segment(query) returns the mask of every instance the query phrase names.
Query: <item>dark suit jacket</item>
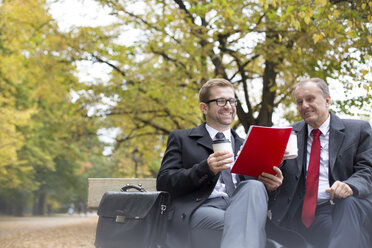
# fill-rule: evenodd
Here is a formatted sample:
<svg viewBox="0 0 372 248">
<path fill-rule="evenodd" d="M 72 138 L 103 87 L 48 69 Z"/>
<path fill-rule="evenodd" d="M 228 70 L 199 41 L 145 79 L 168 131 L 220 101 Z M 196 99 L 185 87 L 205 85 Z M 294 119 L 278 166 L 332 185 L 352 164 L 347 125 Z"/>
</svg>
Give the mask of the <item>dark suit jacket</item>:
<svg viewBox="0 0 372 248">
<path fill-rule="evenodd" d="M 340 119 L 331 112 L 330 122 L 329 145 L 329 180 L 331 185 L 337 180 L 347 183 L 353 190 L 355 196 L 361 198 L 365 198 L 372 202 L 372 134 L 371 127 L 368 122 L 357 120 L 352 120 Z M 295 159 L 287 160 L 282 164 L 281 168 L 284 178 L 283 183 L 272 196 L 270 200 L 270 206 L 272 213 L 274 223 L 278 224 L 282 223 L 285 218 L 289 218 L 302 204 L 304 196 L 304 175 L 303 171 L 305 167 L 306 161 L 307 126 L 305 122 L 301 121 L 293 125 L 293 131 L 297 133 L 298 149 L 298 157 Z M 301 186 L 303 190 L 297 190 Z"/>
<path fill-rule="evenodd" d="M 192 129 L 182 130 L 177 130 L 170 133 L 168 140 L 167 146 L 157 178 L 157 189 L 170 192 L 172 200 L 172 205 L 170 217 L 170 231 L 181 245 L 183 242 L 186 246 L 190 240 L 189 233 L 189 222 L 191 214 L 207 199 L 214 188 L 220 174 L 215 175 L 211 172 L 207 163 L 208 156 L 213 153 L 212 140 L 204 124 Z M 244 141 L 232 130 L 235 143 L 235 155 Z"/>
</svg>

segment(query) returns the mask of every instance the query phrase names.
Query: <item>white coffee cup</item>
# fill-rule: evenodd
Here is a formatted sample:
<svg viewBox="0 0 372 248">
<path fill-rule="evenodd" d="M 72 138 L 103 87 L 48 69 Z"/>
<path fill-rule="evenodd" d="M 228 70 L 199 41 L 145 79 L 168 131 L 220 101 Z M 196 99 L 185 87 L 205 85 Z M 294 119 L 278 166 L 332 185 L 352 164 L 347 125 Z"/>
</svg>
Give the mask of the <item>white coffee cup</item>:
<svg viewBox="0 0 372 248">
<path fill-rule="evenodd" d="M 214 152 L 223 151 L 228 151 L 232 153 L 232 146 L 230 142 L 231 141 L 226 140 L 224 141 L 216 141 L 218 142 L 214 141 L 213 144 L 213 148 Z"/>
<path fill-rule="evenodd" d="M 298 155 L 297 139 L 297 135 L 295 133 L 291 133 L 291 134 L 288 141 L 286 149 L 286 153 L 287 151 L 288 153 L 287 159 L 293 159 L 297 157 Z"/>
<path fill-rule="evenodd" d="M 233 153 L 231 142 L 228 140 L 215 140 L 212 145 L 213 147 L 214 152 L 223 151 L 230 151 L 228 152 Z M 232 165 L 233 164 L 228 165 L 231 167 Z"/>
</svg>

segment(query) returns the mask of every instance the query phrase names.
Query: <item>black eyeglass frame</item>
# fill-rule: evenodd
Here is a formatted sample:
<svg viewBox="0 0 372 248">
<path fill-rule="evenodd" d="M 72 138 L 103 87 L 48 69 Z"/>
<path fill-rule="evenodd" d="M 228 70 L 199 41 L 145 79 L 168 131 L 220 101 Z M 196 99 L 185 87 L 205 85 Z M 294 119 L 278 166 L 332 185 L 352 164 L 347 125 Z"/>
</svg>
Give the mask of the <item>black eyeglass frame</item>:
<svg viewBox="0 0 372 248">
<path fill-rule="evenodd" d="M 220 107 L 222 107 L 226 106 L 227 102 L 229 102 L 231 106 L 235 106 L 236 107 L 238 102 L 236 98 L 227 98 L 229 99 L 223 98 L 215 98 L 217 99 L 212 99 L 206 102 L 208 104 L 212 102 L 216 102 L 216 105 Z M 232 104 L 231 100 L 235 102 Z M 224 105 L 222 102 L 220 101 L 224 101 Z"/>
</svg>

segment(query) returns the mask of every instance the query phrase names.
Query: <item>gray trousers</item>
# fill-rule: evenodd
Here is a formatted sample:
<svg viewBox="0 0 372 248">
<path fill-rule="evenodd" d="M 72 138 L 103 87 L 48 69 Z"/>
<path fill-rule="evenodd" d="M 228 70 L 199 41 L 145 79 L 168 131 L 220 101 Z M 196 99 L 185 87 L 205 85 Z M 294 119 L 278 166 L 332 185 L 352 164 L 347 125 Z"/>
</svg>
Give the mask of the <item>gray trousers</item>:
<svg viewBox="0 0 372 248">
<path fill-rule="evenodd" d="M 266 189 L 263 183 L 257 180 L 241 181 L 230 198 L 225 198 L 221 197 L 209 199 L 195 211 L 191 217 L 191 226 L 192 248 L 217 248 L 219 247 L 224 248 L 264 248 L 266 244 L 266 240 L 265 225 L 267 216 L 268 202 L 268 197 Z"/>
</svg>

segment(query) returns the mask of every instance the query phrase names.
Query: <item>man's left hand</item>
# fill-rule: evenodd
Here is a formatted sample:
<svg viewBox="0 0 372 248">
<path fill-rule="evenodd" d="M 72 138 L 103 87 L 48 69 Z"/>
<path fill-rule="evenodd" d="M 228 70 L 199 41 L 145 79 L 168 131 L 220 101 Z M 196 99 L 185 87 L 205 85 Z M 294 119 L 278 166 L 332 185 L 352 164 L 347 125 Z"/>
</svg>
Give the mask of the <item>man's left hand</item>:
<svg viewBox="0 0 372 248">
<path fill-rule="evenodd" d="M 275 190 L 282 184 L 283 180 L 283 176 L 281 170 L 277 167 L 274 166 L 273 169 L 276 173 L 276 175 L 273 175 L 265 172 L 261 174 L 258 178 L 259 180 L 263 182 L 267 190 L 270 192 Z"/>
<path fill-rule="evenodd" d="M 343 182 L 339 181 L 335 181 L 331 187 L 332 188 L 326 189 L 326 192 L 330 194 L 330 199 L 332 200 L 335 198 L 346 198 L 352 195 L 353 195 L 353 191 L 349 185 Z"/>
</svg>

